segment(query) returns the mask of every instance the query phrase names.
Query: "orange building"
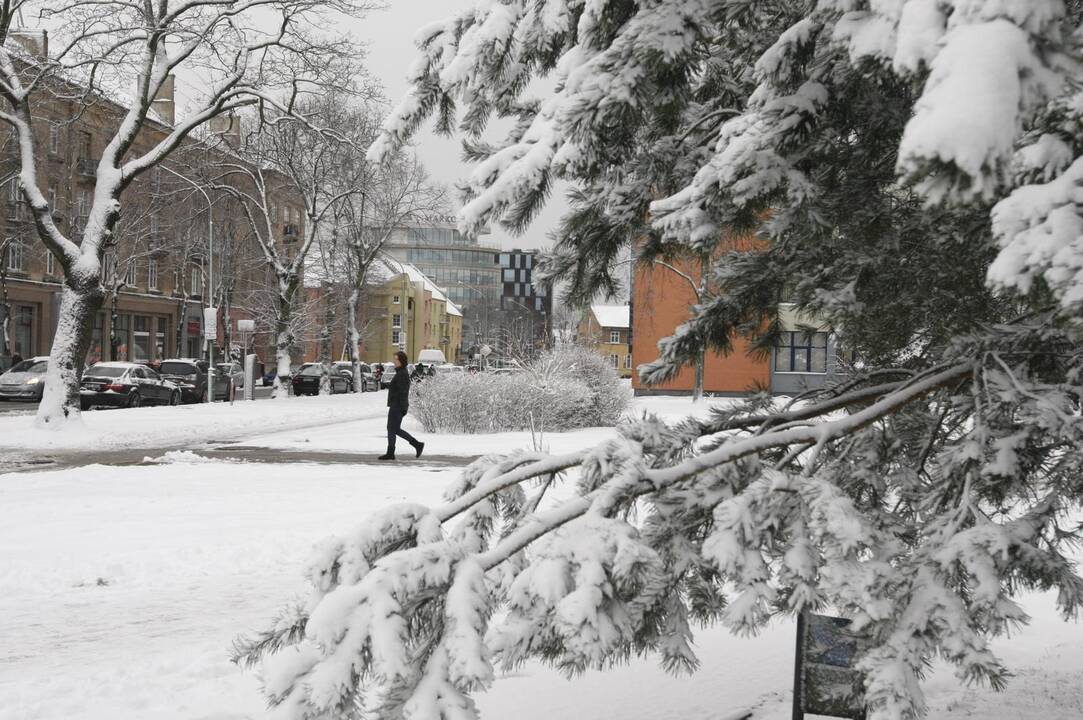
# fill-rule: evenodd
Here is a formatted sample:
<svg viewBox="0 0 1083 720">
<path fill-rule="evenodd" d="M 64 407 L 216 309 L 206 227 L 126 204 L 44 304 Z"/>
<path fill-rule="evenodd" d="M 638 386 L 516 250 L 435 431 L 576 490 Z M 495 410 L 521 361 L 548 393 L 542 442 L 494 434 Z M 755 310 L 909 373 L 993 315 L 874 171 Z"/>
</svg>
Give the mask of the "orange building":
<svg viewBox="0 0 1083 720">
<path fill-rule="evenodd" d="M 814 319 L 800 316 L 788 305 L 782 305 L 780 321 L 784 330 L 782 342 L 767 355 L 749 353 L 749 342 L 740 337 L 734 339 L 732 353 L 707 353 L 704 365 L 704 393 L 720 395 L 740 395 L 766 390 L 776 394 L 793 394 L 824 385 L 829 376 L 837 372 L 833 337 L 828 327 Z M 696 300 L 696 292 L 692 284 L 700 281 L 699 261 L 691 260 L 663 264 L 637 265 L 632 278 L 631 305 L 631 359 L 634 368 L 657 359 L 659 341 L 673 334 L 677 327 L 688 320 Z M 643 383 L 636 372 L 632 372 L 632 383 L 636 394 L 683 394 L 692 392 L 695 380 L 695 368 L 691 365 L 681 369 L 675 378 L 665 383 L 649 386 Z"/>
</svg>

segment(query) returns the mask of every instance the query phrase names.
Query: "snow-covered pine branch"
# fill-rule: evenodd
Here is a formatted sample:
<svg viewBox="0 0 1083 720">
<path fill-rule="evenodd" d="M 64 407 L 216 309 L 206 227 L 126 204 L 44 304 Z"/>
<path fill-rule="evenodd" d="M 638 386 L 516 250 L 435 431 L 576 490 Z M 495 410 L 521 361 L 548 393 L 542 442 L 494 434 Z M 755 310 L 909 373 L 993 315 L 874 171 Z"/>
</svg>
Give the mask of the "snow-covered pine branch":
<svg viewBox="0 0 1083 720">
<path fill-rule="evenodd" d="M 851 616 L 873 644 L 861 660 L 874 719 L 920 718 L 923 706 L 919 681 L 928 659 L 939 656 L 955 664 L 963 677 L 1001 684 L 1007 675 L 988 642 L 1025 618 L 1010 597 L 1021 587 L 1058 588 L 1061 610 L 1073 615 L 1083 598 L 1083 581 L 1063 552 L 1072 539 L 1063 518 L 1080 504 L 1076 464 L 1060 461 L 1083 440 L 1077 417 L 1079 387 L 1050 390 L 1029 369 L 1044 362 L 1042 346 L 1055 333 L 1046 316 L 999 330 L 1015 352 L 989 351 L 979 343 L 958 347 L 953 362 L 887 383 L 874 376 L 839 395 L 827 391 L 795 410 L 765 414 L 756 406 L 726 411 L 706 424 L 669 427 L 651 416 L 624 423 L 617 437 L 587 451 L 551 457 L 536 453 L 485 457 L 466 469 L 441 506 L 399 505 L 376 514 L 349 536 L 327 541 L 306 571 L 315 589 L 304 608 L 250 641 L 239 641 L 236 658 L 262 665 L 268 698 L 290 717 L 351 717 L 355 709 L 389 718 L 478 717 L 469 694 L 494 682 L 494 669 L 540 659 L 570 672 L 607 667 L 632 655 L 657 654 L 668 669 L 695 669 L 692 638 L 696 624 L 718 618 L 736 632 L 754 632 L 774 616 L 827 605 Z M 540 506 L 533 501 L 554 475 L 567 477 Z M 931 441 L 935 448 L 915 470 L 912 460 Z M 1068 362 L 1081 367 L 1077 351 Z"/>
<path fill-rule="evenodd" d="M 692 313 L 640 374 L 647 383 L 668 379 L 709 349 L 732 353 L 737 335 L 765 354 L 778 344 L 784 302 L 831 325 L 853 367 L 837 389 L 780 410 L 760 397 L 747 410 L 667 429 L 648 422 L 625 426 L 623 441 L 588 454 L 576 498 L 538 514 L 554 525 L 512 529 L 539 537 L 488 571 L 491 596 L 458 611 L 456 626 L 521 620 L 479 660 L 498 662 L 491 649 L 527 649 L 571 669 L 660 648 L 672 666 L 687 665 L 691 620 L 721 617 L 737 629 L 752 629 L 773 613 L 826 603 L 851 616 L 875 642 L 863 660 L 872 719 L 907 720 L 922 716 L 922 664 L 938 654 L 956 664 L 964 677 L 1000 684 L 1006 676 L 987 640 L 1023 618 L 1011 598 L 1021 587 L 1057 587 L 1064 612 L 1074 613 L 1082 586 L 1060 548 L 1080 535 L 1065 519 L 1083 499 L 1078 483 L 1079 323 L 1083 202 L 1077 196 L 1083 8 L 1056 0 L 985 2 L 950 0 L 712 2 L 667 0 L 648 3 L 502 0 L 482 2 L 420 32 L 410 87 L 369 152 L 374 159 L 404 145 L 426 118 L 436 115 L 438 130 L 460 132 L 472 164 L 460 222 L 467 230 L 491 221 L 522 230 L 558 178 L 574 186 L 544 277 L 568 281 L 572 300 L 617 288 L 612 267 L 634 242 L 637 260 L 709 256 L 712 269 Z M 438 593 L 411 637 L 452 698 L 489 678 L 483 661 L 456 682 L 434 669 L 449 665 Z M 968 368 L 943 387 L 914 395 L 863 425 L 848 422 L 957 365 Z M 446 536 L 426 552 L 444 552 L 442 588 L 451 584 L 461 554 Z M 692 463 L 692 474 L 630 499 L 643 477 L 679 475 Z M 659 580 L 676 589 L 676 607 L 651 603 Z M 512 594 L 496 570 L 510 564 L 522 582 Z M 405 693 L 426 666 L 416 662 L 393 691 Z M 503 138 L 483 131 L 494 117 L 513 121 Z M 585 505 L 608 523 L 579 523 L 574 509 Z M 628 550 L 631 541 L 664 558 L 662 579 L 650 553 Z M 385 686 L 379 673 L 360 678 L 361 688 Z M 612 520 L 633 524 L 638 541 L 613 527 Z M 758 448 L 739 460 L 728 455 L 737 446 Z"/>
</svg>

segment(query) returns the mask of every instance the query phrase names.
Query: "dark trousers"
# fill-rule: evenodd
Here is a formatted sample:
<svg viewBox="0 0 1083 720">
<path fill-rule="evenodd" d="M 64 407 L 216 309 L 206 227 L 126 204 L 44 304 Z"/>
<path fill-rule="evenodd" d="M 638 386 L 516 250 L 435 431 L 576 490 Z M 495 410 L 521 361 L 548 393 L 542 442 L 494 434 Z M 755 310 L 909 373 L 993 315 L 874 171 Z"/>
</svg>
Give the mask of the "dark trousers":
<svg viewBox="0 0 1083 720">
<path fill-rule="evenodd" d="M 396 444 L 396 436 L 401 437 L 415 447 L 419 443 L 413 436 L 401 428 L 401 424 L 405 414 L 397 408 L 393 407 L 389 409 L 387 422 L 388 442 L 388 453 L 394 453 Z"/>
</svg>

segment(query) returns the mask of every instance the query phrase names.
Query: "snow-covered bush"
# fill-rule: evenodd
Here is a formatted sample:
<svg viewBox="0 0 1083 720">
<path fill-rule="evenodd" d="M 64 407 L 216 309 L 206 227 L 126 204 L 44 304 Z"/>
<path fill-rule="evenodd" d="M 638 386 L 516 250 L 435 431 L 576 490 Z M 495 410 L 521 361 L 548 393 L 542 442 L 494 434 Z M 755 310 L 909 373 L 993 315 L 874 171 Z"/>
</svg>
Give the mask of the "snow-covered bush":
<svg viewBox="0 0 1083 720">
<path fill-rule="evenodd" d="M 566 346 L 546 352 L 520 372 L 510 374 L 440 375 L 413 386 L 411 412 L 428 432 L 449 432 L 473 434 L 513 430 L 563 431 L 586 427 L 615 425 L 630 401 L 630 390 L 601 356 L 582 347 Z"/>
</svg>

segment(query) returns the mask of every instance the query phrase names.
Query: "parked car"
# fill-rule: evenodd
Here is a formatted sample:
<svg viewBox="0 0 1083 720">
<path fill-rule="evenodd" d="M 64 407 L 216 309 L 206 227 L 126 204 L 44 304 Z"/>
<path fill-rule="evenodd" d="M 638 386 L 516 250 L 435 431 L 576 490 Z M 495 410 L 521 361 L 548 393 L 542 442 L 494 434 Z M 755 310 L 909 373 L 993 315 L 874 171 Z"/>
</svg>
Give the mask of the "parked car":
<svg viewBox="0 0 1083 720">
<path fill-rule="evenodd" d="M 181 389 L 171 381 L 163 379 L 157 372 L 143 365 L 129 362 L 102 362 L 94 365 L 84 373 L 80 391 L 80 401 L 82 409 L 102 405 L 121 407 L 138 407 L 145 404 L 178 405 L 181 400 Z"/>
<path fill-rule="evenodd" d="M 174 383 L 180 388 L 182 401 L 194 403 L 205 402 L 207 398 L 207 385 L 208 379 L 206 371 L 207 364 L 191 360 L 170 359 L 162 361 L 158 371 L 162 378 Z"/>
<path fill-rule="evenodd" d="M 395 373 L 395 368 L 394 363 L 388 362 L 380 364 L 384 371 L 380 377 L 380 385 L 381 389 L 388 388 Z"/>
<path fill-rule="evenodd" d="M 230 400 L 230 381 L 232 378 L 232 384 L 235 392 L 240 393 L 244 386 L 244 372 L 240 362 L 230 361 L 215 364 L 215 399 Z"/>
<path fill-rule="evenodd" d="M 294 395 L 319 395 L 320 383 L 323 372 L 322 364 L 313 362 L 302 365 L 299 371 L 292 377 L 292 386 Z M 346 393 L 350 392 L 350 379 L 333 370 L 329 377 L 331 394 Z"/>
<path fill-rule="evenodd" d="M 21 361 L 0 376 L 0 400 L 12 399 L 16 400 L 41 401 L 45 380 L 45 374 L 48 367 L 48 356 L 40 356 Z"/>
<path fill-rule="evenodd" d="M 442 364 L 435 366 L 434 370 L 438 374 L 454 374 L 461 375 L 465 373 L 465 369 L 461 366 L 452 364 Z"/>
<path fill-rule="evenodd" d="M 447 364 L 447 360 L 442 350 L 429 348 L 420 351 L 418 355 L 418 363 L 423 363 L 427 366 L 433 366 Z"/>
<path fill-rule="evenodd" d="M 375 373 L 372 367 L 366 363 L 360 363 L 361 383 L 360 387 L 362 392 L 374 391 L 379 389 L 379 385 L 376 379 Z M 355 389 L 357 381 L 353 378 L 353 366 L 351 361 L 337 361 L 332 363 L 334 367 L 342 375 L 350 380 L 350 389 L 351 393 Z"/>
</svg>

